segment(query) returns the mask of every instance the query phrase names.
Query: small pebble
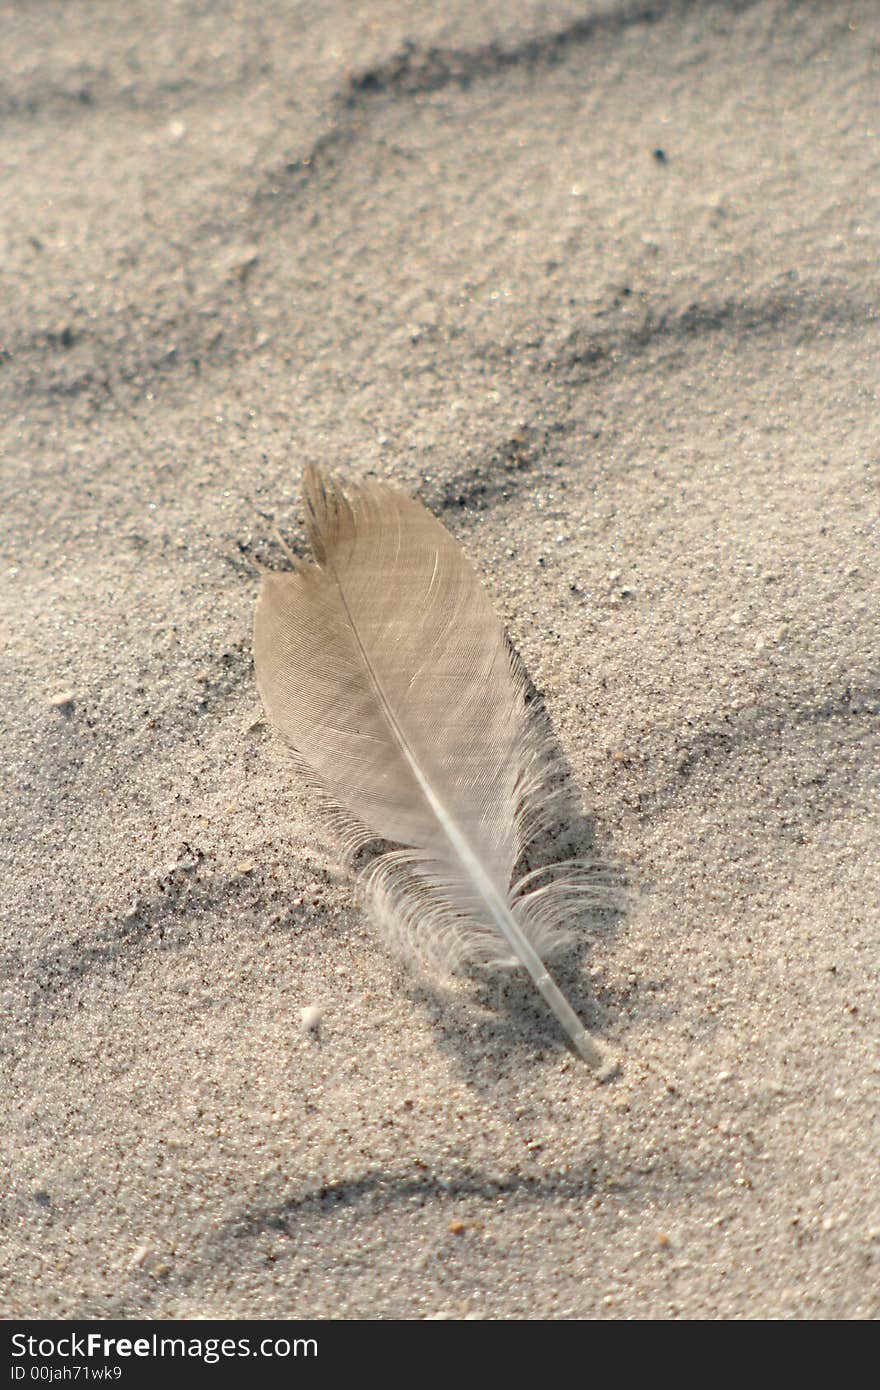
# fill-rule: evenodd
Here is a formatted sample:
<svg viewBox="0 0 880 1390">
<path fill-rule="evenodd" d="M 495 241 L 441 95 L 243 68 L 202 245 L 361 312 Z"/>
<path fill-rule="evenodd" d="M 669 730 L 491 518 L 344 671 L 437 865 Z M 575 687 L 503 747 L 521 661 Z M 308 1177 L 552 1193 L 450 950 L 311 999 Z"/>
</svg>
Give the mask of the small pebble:
<svg viewBox="0 0 880 1390">
<path fill-rule="evenodd" d="M 75 698 L 73 691 L 69 690 L 65 690 L 53 695 L 50 699 L 50 707 L 56 709 L 63 709 L 68 708 L 73 705 Z"/>
</svg>

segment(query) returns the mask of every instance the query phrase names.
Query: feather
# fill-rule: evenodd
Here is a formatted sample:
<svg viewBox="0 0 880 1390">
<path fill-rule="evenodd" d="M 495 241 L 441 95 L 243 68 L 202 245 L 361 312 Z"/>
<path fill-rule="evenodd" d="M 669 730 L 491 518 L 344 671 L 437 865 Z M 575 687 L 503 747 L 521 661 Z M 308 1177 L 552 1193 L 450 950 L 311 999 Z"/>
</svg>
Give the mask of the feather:
<svg viewBox="0 0 880 1390">
<path fill-rule="evenodd" d="M 308 467 L 302 484 L 308 533 L 316 564 L 297 562 L 292 572 L 265 573 L 255 615 L 254 654 L 258 687 L 267 715 L 324 795 L 351 849 L 378 839 L 402 846 L 379 855 L 366 874 L 375 920 L 385 933 L 423 956 L 454 967 L 467 960 L 524 965 L 578 1053 L 604 1077 L 616 1070 L 603 1045 L 588 1034 L 541 959 L 570 936 L 570 920 L 579 902 L 603 896 L 602 878 L 578 861 L 510 882 L 522 850 L 549 818 L 554 772 L 551 738 L 527 707 L 525 676 L 476 573 L 453 537 L 425 507 L 396 489 L 376 482 L 340 483 Z"/>
</svg>

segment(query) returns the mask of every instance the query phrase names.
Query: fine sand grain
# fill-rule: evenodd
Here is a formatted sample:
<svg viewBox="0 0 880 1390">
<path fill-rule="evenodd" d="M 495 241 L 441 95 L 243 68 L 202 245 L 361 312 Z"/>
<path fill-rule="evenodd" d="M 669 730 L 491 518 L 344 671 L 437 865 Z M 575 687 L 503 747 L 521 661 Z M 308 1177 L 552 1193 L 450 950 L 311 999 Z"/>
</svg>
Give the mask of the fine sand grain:
<svg viewBox="0 0 880 1390">
<path fill-rule="evenodd" d="M 193 0 L 81 0 L 64 6 L 3 5 L 0 418 L 3 525 L 0 1315 L 67 1317 L 874 1317 L 880 1305 L 878 934 L 878 295 L 880 16 L 876 3 L 557 1 L 198 4 Z M 300 550 L 299 480 L 306 462 L 380 476 L 417 493 L 459 537 L 480 569 L 553 720 L 585 806 L 569 840 L 625 862 L 636 889 L 627 911 L 591 924 L 559 974 L 580 1014 L 622 1054 L 623 1076 L 603 1088 L 574 1060 L 526 982 L 463 979 L 444 991 L 402 969 L 374 937 L 328 833 L 261 718 L 250 659 L 256 564 L 284 565 L 275 527 Z"/>
</svg>

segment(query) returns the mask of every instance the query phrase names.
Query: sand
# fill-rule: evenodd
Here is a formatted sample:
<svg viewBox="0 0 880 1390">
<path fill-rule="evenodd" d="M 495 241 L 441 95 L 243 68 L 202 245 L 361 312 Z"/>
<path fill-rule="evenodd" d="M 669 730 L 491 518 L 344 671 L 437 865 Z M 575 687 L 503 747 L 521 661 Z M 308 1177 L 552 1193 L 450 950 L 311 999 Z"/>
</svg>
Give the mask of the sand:
<svg viewBox="0 0 880 1390">
<path fill-rule="evenodd" d="M 3 6 L 0 431 L 3 464 L 1 1313 L 8 1317 L 872 1318 L 878 1312 L 878 625 L 878 8 L 863 3 L 382 3 L 83 3 L 61 7 Z M 625 863 L 635 888 L 625 912 L 585 923 L 581 945 L 558 969 L 581 1015 L 621 1053 L 622 1077 L 602 1087 L 571 1055 L 527 984 L 464 978 L 445 990 L 403 968 L 375 936 L 333 841 L 261 716 L 250 653 L 258 564 L 284 566 L 274 530 L 303 547 L 298 481 L 308 461 L 393 481 L 421 496 L 477 563 L 552 718 L 585 808 L 570 840 Z"/>
</svg>

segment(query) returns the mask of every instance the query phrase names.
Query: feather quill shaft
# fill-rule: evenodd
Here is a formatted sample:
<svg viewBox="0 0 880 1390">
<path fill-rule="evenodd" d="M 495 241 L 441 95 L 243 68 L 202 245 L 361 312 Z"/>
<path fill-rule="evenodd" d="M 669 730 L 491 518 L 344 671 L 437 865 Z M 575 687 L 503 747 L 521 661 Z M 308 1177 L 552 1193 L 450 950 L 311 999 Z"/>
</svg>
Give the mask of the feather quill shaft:
<svg viewBox="0 0 880 1390">
<path fill-rule="evenodd" d="M 569 935 L 572 906 L 582 896 L 602 900 L 601 883 L 581 864 L 536 887 L 533 872 L 511 887 L 512 872 L 525 844 L 544 819 L 553 754 L 526 706 L 524 677 L 477 575 L 452 536 L 422 504 L 380 483 L 339 484 L 311 467 L 304 474 L 303 492 L 314 564 L 265 575 L 254 623 L 254 654 L 258 686 L 267 714 L 330 802 L 351 846 L 382 838 L 405 847 L 381 855 L 367 874 L 375 916 L 386 933 L 438 962 L 514 960 L 524 966 L 577 1052 L 604 1078 L 616 1069 L 604 1047 L 586 1031 L 541 958 Z"/>
</svg>

